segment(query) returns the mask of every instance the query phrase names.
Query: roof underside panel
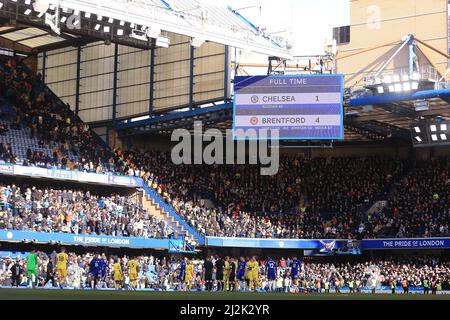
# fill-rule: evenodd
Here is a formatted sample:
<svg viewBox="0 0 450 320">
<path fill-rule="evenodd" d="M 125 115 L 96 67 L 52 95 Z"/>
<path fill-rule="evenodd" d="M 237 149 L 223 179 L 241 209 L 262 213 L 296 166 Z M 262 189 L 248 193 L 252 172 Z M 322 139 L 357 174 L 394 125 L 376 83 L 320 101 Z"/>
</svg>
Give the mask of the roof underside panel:
<svg viewBox="0 0 450 320">
<path fill-rule="evenodd" d="M 59 42 L 64 41 L 64 39 L 59 37 L 56 37 L 48 34 L 36 38 L 25 40 L 18 43 L 20 43 L 29 47 L 32 48 L 40 47 Z"/>
<path fill-rule="evenodd" d="M 2 37 L 12 41 L 18 41 L 29 38 L 47 34 L 49 32 L 36 28 L 26 28 L 26 29 L 10 32 L 6 34 L 5 33 Z"/>
</svg>

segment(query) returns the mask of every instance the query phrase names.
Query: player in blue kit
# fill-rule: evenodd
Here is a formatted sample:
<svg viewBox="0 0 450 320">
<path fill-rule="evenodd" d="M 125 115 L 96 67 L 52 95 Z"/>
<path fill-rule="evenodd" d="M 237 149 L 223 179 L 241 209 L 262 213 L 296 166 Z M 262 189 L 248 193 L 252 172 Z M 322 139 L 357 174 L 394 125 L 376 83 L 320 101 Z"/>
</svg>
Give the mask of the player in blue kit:
<svg viewBox="0 0 450 320">
<path fill-rule="evenodd" d="M 273 292 L 274 290 L 275 292 L 275 283 L 277 276 L 277 267 L 276 262 L 269 257 L 266 263 L 266 269 L 267 279 L 269 283 L 269 290 Z"/>
<path fill-rule="evenodd" d="M 98 254 L 96 258 L 95 256 L 91 261 L 89 265 L 90 272 L 91 276 L 91 285 L 93 289 L 96 289 L 99 278 L 101 275 L 102 266 L 104 262 L 103 261 L 100 254 Z"/>
<path fill-rule="evenodd" d="M 297 291 L 298 289 L 298 279 L 301 267 L 301 263 L 300 260 L 297 259 L 297 257 L 293 257 L 293 259 L 291 263 L 291 276 L 293 284 L 296 288 Z"/>
<path fill-rule="evenodd" d="M 240 286 L 240 291 L 245 291 L 246 289 L 246 285 L 245 272 L 247 263 L 246 262 L 244 257 L 241 257 L 238 263 L 237 276 Z"/>
<path fill-rule="evenodd" d="M 180 266 L 180 270 L 178 278 L 180 280 L 181 286 L 184 286 L 185 282 L 186 270 L 186 258 L 182 260 Z"/>
</svg>

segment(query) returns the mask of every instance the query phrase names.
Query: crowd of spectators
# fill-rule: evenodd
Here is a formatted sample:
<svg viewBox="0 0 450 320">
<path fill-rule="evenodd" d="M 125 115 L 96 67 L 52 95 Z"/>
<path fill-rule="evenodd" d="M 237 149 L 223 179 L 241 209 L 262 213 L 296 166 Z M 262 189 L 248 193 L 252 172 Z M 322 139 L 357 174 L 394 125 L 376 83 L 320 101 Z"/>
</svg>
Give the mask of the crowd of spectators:
<svg viewBox="0 0 450 320">
<path fill-rule="evenodd" d="M 203 233 L 213 236 L 277 238 L 338 238 L 405 237 L 419 236 L 424 237 L 449 235 L 450 202 L 449 159 L 416 162 L 408 175 L 404 177 L 406 166 L 402 161 L 386 157 L 373 157 L 311 158 L 281 155 L 278 174 L 271 176 L 261 176 L 259 165 L 174 165 L 170 158 L 170 152 L 148 151 L 144 152 L 114 150 L 115 154 L 111 154 L 97 142 L 87 124 L 71 112 L 69 107 L 56 102 L 48 89 L 43 85 L 39 75 L 33 76 L 25 70 L 24 66 L 12 59 L 0 66 L 0 94 L 14 109 L 13 118 L 8 125 L 0 124 L 0 134 L 10 130 L 21 130 L 28 127 L 30 138 L 38 137 L 40 147 L 51 146 L 52 153 L 28 149 L 23 164 L 45 167 L 58 167 L 99 173 L 110 172 L 141 177 L 154 188 L 194 227 Z M 11 163 L 18 161 L 9 143 L 0 143 L 0 160 Z M 388 205 L 378 212 L 365 217 L 365 211 L 376 199 L 388 199 Z M 199 199 L 208 199 L 212 201 L 211 205 Z"/>
<path fill-rule="evenodd" d="M 0 160 L 2 160 L 6 162 L 7 163 L 15 163 L 16 161 L 16 157 L 14 154 L 10 143 L 1 143 L 0 141 Z"/>
<path fill-rule="evenodd" d="M 128 236 L 150 238 L 168 238 L 172 233 L 172 229 L 165 221 L 161 221 L 151 215 L 138 204 L 134 202 L 131 198 L 124 195 L 112 194 L 105 196 L 93 194 L 92 192 L 79 190 L 27 187 L 26 188 L 14 185 L 0 185 L 0 229 L 6 229 L 43 232 L 59 232 L 79 234 L 90 234 L 120 236 Z"/>
<path fill-rule="evenodd" d="M 0 94 L 13 107 L 12 118 L 9 124 L 11 130 L 22 130 L 29 127 L 30 138 L 39 138 L 39 144 L 48 146 L 54 151 L 53 155 L 40 156 L 37 163 L 46 167 L 53 166 L 83 171 L 96 172 L 114 171 L 112 155 L 107 149 L 101 146 L 94 136 L 88 125 L 83 123 L 80 118 L 71 111 L 69 106 L 56 101 L 51 93 L 41 80 L 39 74 L 35 76 L 26 71 L 24 65 L 18 63 L 13 58 L 6 63 L 0 63 Z M 27 159 L 28 163 L 33 163 L 32 159 Z"/>
<path fill-rule="evenodd" d="M 416 163 L 411 171 L 402 179 L 395 184 L 395 190 L 388 196 L 388 205 L 380 212 L 372 217 L 369 222 L 374 231 L 373 235 L 378 237 L 383 235 L 397 237 L 418 237 L 449 236 L 450 212 L 450 164 L 449 159 L 442 158 L 428 161 L 420 161 Z"/>
<path fill-rule="evenodd" d="M 276 265 L 276 279 L 272 282 L 267 279 L 267 257 L 255 257 L 258 267 L 258 291 L 301 292 L 307 293 L 346 292 L 392 292 L 392 288 L 407 294 L 411 288 L 417 289 L 418 293 L 425 292 L 432 293 L 450 289 L 450 264 L 449 260 L 420 256 L 413 259 L 396 257 L 349 262 L 321 262 L 305 260 L 301 263 L 297 282 L 291 278 L 292 258 L 280 258 L 273 260 Z M 188 290 L 205 291 L 206 260 L 202 258 L 190 259 L 165 256 L 158 257 L 141 255 L 135 258 L 138 263 L 138 289 L 171 290 L 183 291 Z M 106 266 L 99 275 L 100 279 L 96 288 L 114 288 L 113 264 L 119 262 L 123 271 L 123 288 L 129 289 L 128 269 L 127 262 L 133 257 L 125 256 L 119 257 L 112 255 L 87 253 L 79 255 L 70 252 L 67 271 L 67 285 L 72 288 L 88 288 L 94 285 L 90 267 L 92 259 L 100 257 Z M 238 261 L 250 261 L 249 256 L 245 259 L 213 256 L 206 259 L 212 263 L 211 278 L 213 282 L 213 290 L 247 290 L 246 283 L 235 278 L 237 282 L 236 286 L 231 286 L 229 265 Z M 38 252 L 38 286 L 57 286 L 58 279 L 54 274 L 57 252 L 53 251 L 48 253 Z M 29 285 L 26 270 L 26 256 L 14 258 L 0 258 L 0 285 L 7 286 L 11 284 L 11 267 L 17 264 L 21 267 L 23 277 L 20 282 L 24 286 Z M 185 267 L 181 265 L 192 264 L 192 286 L 186 287 Z M 218 269 L 223 270 L 225 283 L 223 288 L 218 287 L 217 278 Z"/>
<path fill-rule="evenodd" d="M 373 221 L 369 224 L 364 214 L 365 210 L 374 200 L 386 198 L 390 186 L 401 177 L 405 169 L 403 162 L 389 158 L 374 157 L 360 158 L 314 158 L 310 159 L 294 156 L 281 156 L 279 172 L 273 176 L 260 176 L 259 166 L 239 165 L 214 165 L 210 166 L 174 165 L 171 160 L 169 152 L 151 151 L 142 152 L 136 151 L 123 152 L 115 150 L 118 160 L 116 166 L 128 174 L 141 176 L 154 188 L 194 227 L 203 233 L 212 236 L 272 238 L 360 238 L 380 234 Z M 207 206 L 205 202 L 199 199 L 211 199 L 214 206 Z"/>
</svg>

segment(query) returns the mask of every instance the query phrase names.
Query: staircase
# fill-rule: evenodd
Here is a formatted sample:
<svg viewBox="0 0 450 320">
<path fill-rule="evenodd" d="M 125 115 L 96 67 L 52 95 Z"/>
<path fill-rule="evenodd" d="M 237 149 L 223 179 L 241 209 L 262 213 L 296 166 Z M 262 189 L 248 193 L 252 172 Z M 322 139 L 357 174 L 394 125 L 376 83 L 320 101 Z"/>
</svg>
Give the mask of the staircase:
<svg viewBox="0 0 450 320">
<path fill-rule="evenodd" d="M 193 228 L 179 215 L 175 211 L 173 207 L 165 202 L 164 200 L 156 191 L 149 187 L 144 185 L 141 190 L 143 191 L 142 204 L 145 210 L 156 217 L 168 222 L 174 231 L 180 236 L 184 237 L 187 243 L 193 245 L 205 245 L 205 237 Z"/>
</svg>

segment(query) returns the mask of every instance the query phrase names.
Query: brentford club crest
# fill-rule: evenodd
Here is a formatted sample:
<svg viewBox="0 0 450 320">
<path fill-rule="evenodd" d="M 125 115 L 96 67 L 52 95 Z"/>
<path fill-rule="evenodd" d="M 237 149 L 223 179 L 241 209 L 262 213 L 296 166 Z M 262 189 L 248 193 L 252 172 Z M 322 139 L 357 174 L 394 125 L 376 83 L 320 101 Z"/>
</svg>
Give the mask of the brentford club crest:
<svg viewBox="0 0 450 320">
<path fill-rule="evenodd" d="M 258 123 L 258 118 L 257 117 L 253 117 L 250 119 L 250 123 L 253 125 L 257 125 Z"/>
</svg>

